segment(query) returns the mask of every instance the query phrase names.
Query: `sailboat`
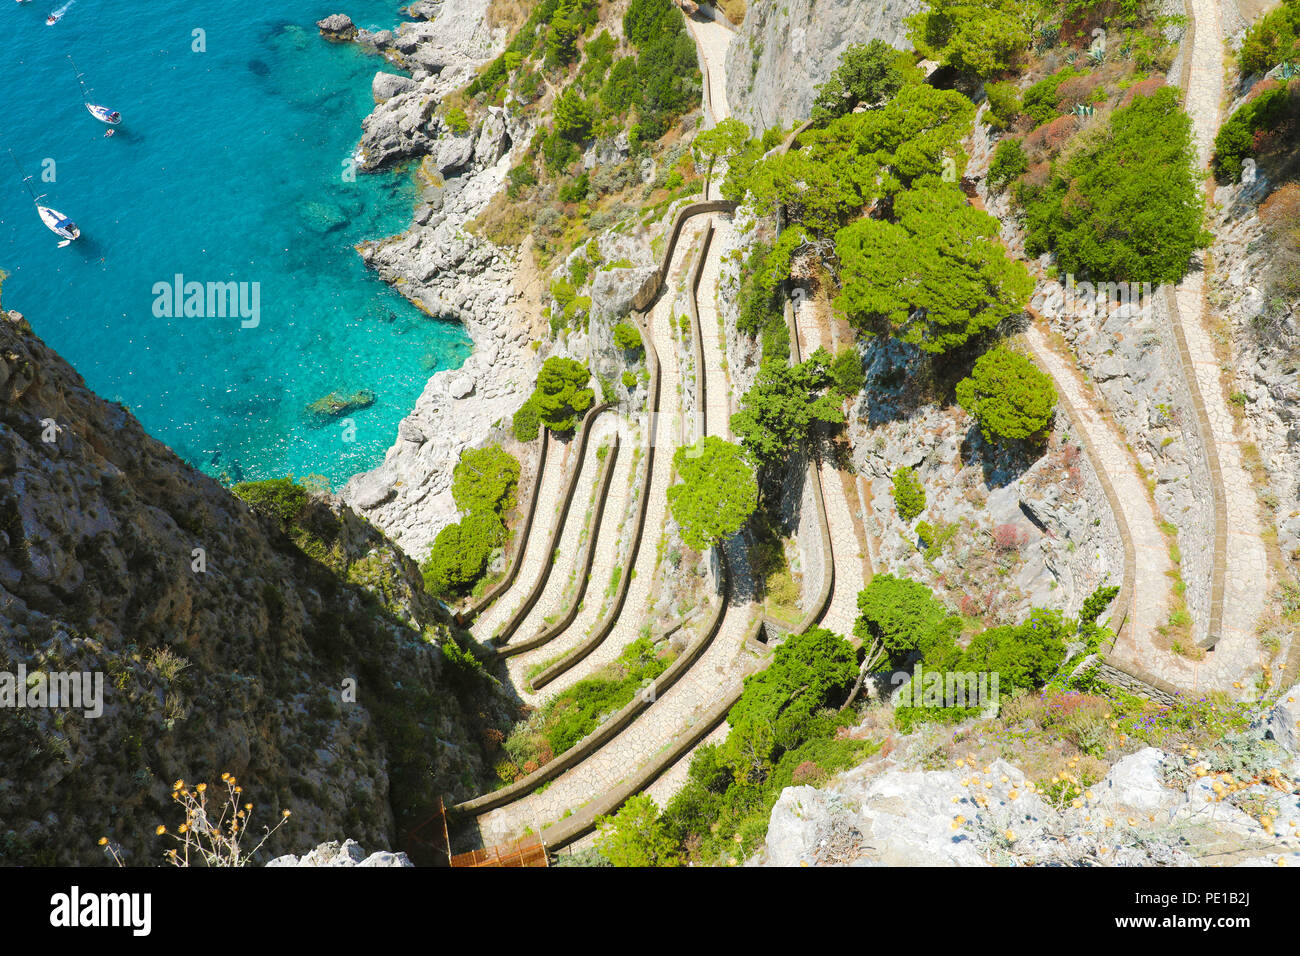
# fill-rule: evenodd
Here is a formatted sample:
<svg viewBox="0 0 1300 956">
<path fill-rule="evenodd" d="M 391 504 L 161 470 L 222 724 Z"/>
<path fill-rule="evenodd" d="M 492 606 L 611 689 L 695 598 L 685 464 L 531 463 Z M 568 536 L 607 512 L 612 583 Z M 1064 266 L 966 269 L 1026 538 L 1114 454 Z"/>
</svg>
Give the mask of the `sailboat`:
<svg viewBox="0 0 1300 956">
<path fill-rule="evenodd" d="M 69 8 L 75 3 L 75 0 L 70 0 L 61 7 L 53 11 L 47 16 L 46 25 L 52 26 L 59 22 L 66 13 Z"/>
<path fill-rule="evenodd" d="M 121 113 L 105 106 L 91 102 L 90 97 L 91 89 L 84 83 L 84 74 L 78 71 L 72 58 L 68 55 L 69 62 L 71 63 L 77 78 L 81 91 L 84 105 L 93 117 L 102 122 L 111 126 L 117 126 L 121 121 Z"/>
<path fill-rule="evenodd" d="M 39 217 L 45 226 L 60 237 L 59 248 L 63 248 L 81 236 L 80 228 L 67 216 L 55 209 L 41 204 L 44 195 L 37 195 L 31 185 L 31 176 L 23 175 L 23 181 L 32 199 Z M 22 169 L 10 150 L 11 157 L 22 175 Z"/>
</svg>

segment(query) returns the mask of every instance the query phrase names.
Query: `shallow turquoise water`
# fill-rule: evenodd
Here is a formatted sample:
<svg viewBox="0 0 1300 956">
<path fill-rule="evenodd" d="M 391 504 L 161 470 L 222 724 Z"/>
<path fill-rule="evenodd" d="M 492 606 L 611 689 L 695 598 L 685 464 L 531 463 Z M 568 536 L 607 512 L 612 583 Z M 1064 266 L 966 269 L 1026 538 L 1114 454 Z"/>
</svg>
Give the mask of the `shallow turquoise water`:
<svg viewBox="0 0 1300 956">
<path fill-rule="evenodd" d="M 433 369 L 459 366 L 470 350 L 460 325 L 427 318 L 363 267 L 353 244 L 400 231 L 410 222 L 415 186 L 405 174 L 358 175 L 348 183 L 344 167 L 371 104 L 370 79 L 383 60 L 319 38 L 313 22 L 338 9 L 337 0 L 273 0 L 269 3 L 77 0 L 60 23 L 48 28 L 44 16 L 66 0 L 6 1 L 0 12 L 0 90 L 5 91 L 0 147 L 12 149 L 46 201 L 79 223 L 83 238 L 62 250 L 38 219 L 13 163 L 0 155 L 0 268 L 10 273 L 3 290 L 5 307 L 24 312 L 40 335 L 75 365 L 96 392 L 129 405 L 151 433 L 208 473 L 237 478 L 321 474 L 337 484 L 380 461 Z M 155 284 L 191 281 L 258 283 L 260 322 L 245 329 L 239 316 L 171 318 L 155 316 Z M 338 420 L 318 425 L 305 406 L 330 392 L 373 391 L 376 403 L 351 415 L 354 432 Z M 84 110 L 68 53 L 94 89 L 93 99 L 123 113 L 123 122 L 113 137 Z M 346 11 L 363 27 L 391 27 L 400 19 L 396 2 L 349 0 Z M 54 182 L 38 181 L 48 159 L 54 161 Z M 204 30 L 205 52 L 192 50 L 195 29 Z"/>
</svg>

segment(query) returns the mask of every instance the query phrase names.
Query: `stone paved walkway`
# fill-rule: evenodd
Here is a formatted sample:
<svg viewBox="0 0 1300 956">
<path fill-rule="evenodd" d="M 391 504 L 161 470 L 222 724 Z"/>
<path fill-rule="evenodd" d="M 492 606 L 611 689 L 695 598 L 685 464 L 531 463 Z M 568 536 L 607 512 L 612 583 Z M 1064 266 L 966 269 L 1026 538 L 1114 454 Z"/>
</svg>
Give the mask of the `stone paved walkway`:
<svg viewBox="0 0 1300 956">
<path fill-rule="evenodd" d="M 1172 654 L 1154 647 L 1151 642 L 1169 615 L 1172 580 L 1167 574 L 1172 568 L 1167 543 L 1160 529 L 1158 515 L 1134 460 L 1117 428 L 1099 413 L 1090 393 L 1086 390 L 1073 362 L 1065 360 L 1052 349 L 1038 326 L 1033 324 L 1025 334 L 1025 339 L 1040 367 L 1052 377 L 1059 392 L 1066 397 L 1076 413 L 1075 427 L 1097 456 L 1116 494 L 1134 546 L 1135 558 L 1134 599 L 1127 637 L 1119 642 L 1115 651 L 1140 662 L 1149 669 L 1157 659 L 1174 658 Z M 1123 574 L 1123 568 L 1112 569 L 1112 578 L 1117 584 Z"/>
<path fill-rule="evenodd" d="M 555 681 L 536 694 L 528 689 L 530 672 L 559 658 L 583 642 L 602 619 L 613 570 L 624 565 L 630 541 L 631 508 L 638 497 L 633 494 L 633 485 L 644 464 L 644 459 L 637 461 L 635 451 L 639 440 L 644 441 L 642 429 L 624 431 L 599 530 L 589 583 L 579 614 L 565 631 L 541 647 L 507 659 L 507 667 L 512 684 L 526 703 L 537 706 L 555 691 Z"/>
<path fill-rule="evenodd" d="M 1222 380 L 1222 368 L 1207 328 L 1216 322 L 1204 292 L 1204 273 L 1197 271 L 1190 273 L 1177 288 L 1176 297 L 1182 328 L 1216 445 L 1224 489 L 1227 533 L 1223 625 L 1220 640 L 1214 652 L 1195 669 L 1198 687 L 1228 688 L 1258 661 L 1254 630 L 1269 594 L 1269 572 L 1256 493 L 1242 462 L 1241 441 L 1228 407 Z M 1189 85 L 1185 95 L 1185 107 L 1192 119 L 1194 137 L 1201 166 L 1207 168 L 1221 119 L 1224 90 L 1224 53 L 1218 5 L 1214 0 L 1190 0 L 1195 27 Z"/>
<path fill-rule="evenodd" d="M 569 512 L 553 553 L 550 574 L 538 600 L 517 628 L 509 643 L 527 640 L 544 631 L 552 621 L 567 611 L 579 586 L 576 576 L 585 549 L 596 489 L 602 465 L 596 451 L 603 445 L 608 447 L 615 414 L 606 411 L 595 420 L 578 476 Z"/>
<path fill-rule="evenodd" d="M 517 576 L 509 589 L 478 617 L 471 627 L 472 634 L 481 643 L 489 640 L 519 606 L 533 585 L 550 555 L 547 551 L 547 541 L 558 517 L 560 496 L 568 477 L 566 466 L 569 443 L 551 441 L 539 491 L 534 519 Z"/>
</svg>

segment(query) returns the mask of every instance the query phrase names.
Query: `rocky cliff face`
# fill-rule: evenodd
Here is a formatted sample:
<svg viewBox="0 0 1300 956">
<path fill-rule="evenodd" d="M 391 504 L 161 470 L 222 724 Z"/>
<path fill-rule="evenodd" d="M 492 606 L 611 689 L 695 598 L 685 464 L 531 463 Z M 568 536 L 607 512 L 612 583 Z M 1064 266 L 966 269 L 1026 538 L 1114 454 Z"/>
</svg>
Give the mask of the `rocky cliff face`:
<svg viewBox="0 0 1300 956">
<path fill-rule="evenodd" d="M 6 863 L 97 863 L 106 859 L 95 841 L 107 836 L 132 864 L 156 864 L 170 844 L 154 835 L 154 827 L 182 820 L 170 798 L 173 780 L 214 783 L 226 770 L 236 775 L 256 808 L 254 829 L 286 808 L 294 814 L 268 847 L 272 850 L 302 849 L 345 831 L 373 845 L 394 846 L 410 821 L 403 818 L 442 793 L 450 798 L 476 789 L 484 761 L 480 740 L 499 710 L 493 690 L 470 668 L 456 668 L 438 649 L 450 636 L 441 611 L 425 597 L 416 567 L 394 545 L 349 510 L 323 497 L 302 501 L 290 523 L 260 515 L 149 436 L 127 410 L 93 395 L 75 371 L 39 339 L 18 313 L 0 313 L 0 680 L 26 669 L 29 699 L 37 672 L 102 674 L 102 715 L 93 718 L 80 709 L 0 707 L 0 860 Z"/>
<path fill-rule="evenodd" d="M 809 117 L 818 85 L 827 80 L 848 45 L 881 39 L 900 49 L 908 48 L 904 18 L 922 11 L 923 0 L 762 0 L 750 7 L 726 57 L 727 96 L 733 115 L 756 131 L 780 124 L 789 128 Z"/>
<path fill-rule="evenodd" d="M 772 811 L 765 846 L 750 864 L 772 866 L 844 865 L 865 866 L 1101 865 L 1110 866 L 1295 865 L 1300 859 L 1295 829 L 1300 823 L 1300 763 L 1294 750 L 1295 688 L 1249 732 L 1230 741 L 1230 756 L 1147 747 L 1116 760 L 1102 778 L 1077 788 L 1079 795 L 1035 784 L 1016 758 L 989 762 L 935 760 L 934 739 L 921 734 L 898 741 L 898 749 L 835 778 L 824 787 L 800 786 L 785 789 Z"/>
</svg>

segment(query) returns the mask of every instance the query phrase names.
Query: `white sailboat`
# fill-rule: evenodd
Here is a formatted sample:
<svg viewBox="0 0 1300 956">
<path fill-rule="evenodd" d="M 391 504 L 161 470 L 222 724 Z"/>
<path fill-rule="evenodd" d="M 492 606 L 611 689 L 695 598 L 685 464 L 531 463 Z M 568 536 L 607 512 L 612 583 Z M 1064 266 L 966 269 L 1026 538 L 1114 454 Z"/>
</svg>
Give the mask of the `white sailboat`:
<svg viewBox="0 0 1300 956">
<path fill-rule="evenodd" d="M 110 126 L 117 126 L 121 121 L 121 114 L 117 111 L 103 105 L 95 103 L 90 100 L 91 90 L 84 81 L 84 74 L 77 70 L 75 63 L 69 54 L 68 58 L 74 70 L 80 87 L 85 107 L 94 118 Z"/>
<path fill-rule="evenodd" d="M 60 238 L 58 248 L 64 248 L 80 237 L 81 231 L 74 221 L 59 211 L 40 202 L 45 196 L 36 194 L 31 184 L 31 176 L 22 175 L 24 184 L 30 194 L 39 217 L 44 225 Z M 22 170 L 12 152 L 9 152 L 21 175 Z"/>
</svg>

